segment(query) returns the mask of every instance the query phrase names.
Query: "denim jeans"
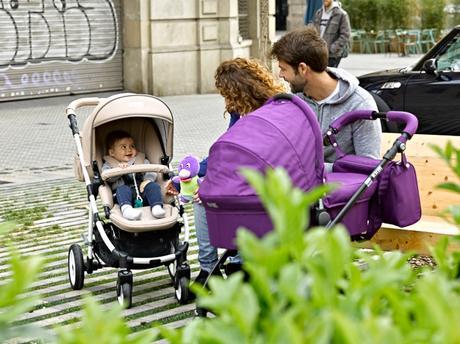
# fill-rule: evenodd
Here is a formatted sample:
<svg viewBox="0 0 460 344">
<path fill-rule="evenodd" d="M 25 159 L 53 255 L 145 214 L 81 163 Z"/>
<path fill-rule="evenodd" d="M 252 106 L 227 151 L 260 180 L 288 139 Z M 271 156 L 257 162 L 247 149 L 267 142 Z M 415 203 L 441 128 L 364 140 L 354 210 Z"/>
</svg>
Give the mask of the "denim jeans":
<svg viewBox="0 0 460 344">
<path fill-rule="evenodd" d="M 163 205 L 161 190 L 160 186 L 154 182 L 150 182 L 145 186 L 144 191 L 140 194 L 143 199 L 144 206 L 149 205 L 152 207 L 156 205 Z M 127 185 L 122 185 L 116 188 L 116 196 L 117 202 L 121 207 L 127 204 L 132 205 L 136 195 L 135 189 Z"/>
<path fill-rule="evenodd" d="M 328 62 L 328 66 L 331 67 L 338 67 L 339 64 L 341 60 L 341 57 L 329 57 Z"/>
<path fill-rule="evenodd" d="M 195 226 L 199 252 L 198 253 L 198 259 L 201 269 L 210 272 L 218 260 L 217 249 L 210 244 L 208 228 L 205 211 L 205 209 L 201 203 L 193 203 L 194 210 Z"/>
</svg>

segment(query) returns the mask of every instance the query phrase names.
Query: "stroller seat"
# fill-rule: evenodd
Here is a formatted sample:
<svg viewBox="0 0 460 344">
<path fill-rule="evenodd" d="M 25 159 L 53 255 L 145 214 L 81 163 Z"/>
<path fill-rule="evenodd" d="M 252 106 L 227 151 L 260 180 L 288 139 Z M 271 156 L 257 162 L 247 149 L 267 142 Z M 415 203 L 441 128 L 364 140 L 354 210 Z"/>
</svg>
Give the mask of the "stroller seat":
<svg viewBox="0 0 460 344">
<path fill-rule="evenodd" d="M 140 220 L 135 221 L 125 219 L 122 215 L 119 204 L 114 204 L 113 193 L 109 184 L 99 186 L 99 193 L 101 197 L 102 204 L 109 209 L 110 213 L 109 219 L 118 227 L 125 231 L 135 233 L 142 232 L 146 232 L 154 230 L 163 230 L 172 228 L 179 218 L 179 213 L 177 207 L 171 206 L 167 201 L 171 199 L 165 195 L 164 182 L 160 175 L 169 171 L 167 167 L 162 165 L 154 164 L 147 165 L 143 164 L 137 164 L 124 169 L 116 168 L 103 172 L 101 177 L 105 181 L 109 181 L 111 177 L 115 177 L 123 174 L 135 172 L 154 172 L 159 174 L 160 183 L 164 202 L 163 207 L 166 212 L 165 217 L 160 219 L 153 217 L 150 206 L 146 206 L 142 207 L 142 215 Z M 141 153 L 141 161 L 145 158 Z"/>
</svg>

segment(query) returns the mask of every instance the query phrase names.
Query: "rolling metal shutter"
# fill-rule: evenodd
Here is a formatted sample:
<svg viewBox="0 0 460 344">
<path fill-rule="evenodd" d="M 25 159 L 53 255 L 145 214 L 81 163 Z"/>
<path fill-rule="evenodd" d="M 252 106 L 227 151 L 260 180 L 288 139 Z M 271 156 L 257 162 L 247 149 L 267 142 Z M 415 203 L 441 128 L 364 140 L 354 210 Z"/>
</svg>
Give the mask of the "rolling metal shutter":
<svg viewBox="0 0 460 344">
<path fill-rule="evenodd" d="M 36 0 L 22 1 L 16 0 L 0 1 L 0 101 L 99 91 L 123 89 L 122 72 L 122 59 L 120 13 L 120 0 L 89 0 L 85 1 L 71 0 Z"/>
</svg>

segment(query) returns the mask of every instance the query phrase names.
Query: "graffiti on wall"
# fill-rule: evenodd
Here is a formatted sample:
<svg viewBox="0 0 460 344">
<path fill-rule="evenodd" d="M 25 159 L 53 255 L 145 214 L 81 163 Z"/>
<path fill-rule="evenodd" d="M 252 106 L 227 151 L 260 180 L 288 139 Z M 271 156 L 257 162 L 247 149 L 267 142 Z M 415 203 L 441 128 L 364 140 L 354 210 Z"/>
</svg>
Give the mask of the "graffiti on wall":
<svg viewBox="0 0 460 344">
<path fill-rule="evenodd" d="M 117 18 L 112 0 L 0 0 L 0 90 L 11 89 L 21 86 L 36 84 L 55 84 L 72 81 L 72 68 L 54 68 L 56 62 L 69 62 L 75 64 L 83 62 L 105 62 L 113 58 L 117 50 L 119 38 Z M 18 70 L 46 64 L 51 68 L 41 68 L 39 72 L 24 73 L 13 80 L 12 74 L 18 74 Z"/>
</svg>

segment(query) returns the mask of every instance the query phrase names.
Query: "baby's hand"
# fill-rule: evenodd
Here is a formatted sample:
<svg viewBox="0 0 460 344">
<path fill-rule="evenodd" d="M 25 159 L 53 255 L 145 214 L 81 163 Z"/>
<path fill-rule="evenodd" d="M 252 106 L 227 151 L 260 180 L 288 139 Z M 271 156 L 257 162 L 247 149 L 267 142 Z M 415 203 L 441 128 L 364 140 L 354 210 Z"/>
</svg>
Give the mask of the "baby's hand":
<svg viewBox="0 0 460 344">
<path fill-rule="evenodd" d="M 118 167 L 123 168 L 127 168 L 128 167 L 128 163 L 126 162 L 120 162 L 118 165 Z"/>
</svg>

